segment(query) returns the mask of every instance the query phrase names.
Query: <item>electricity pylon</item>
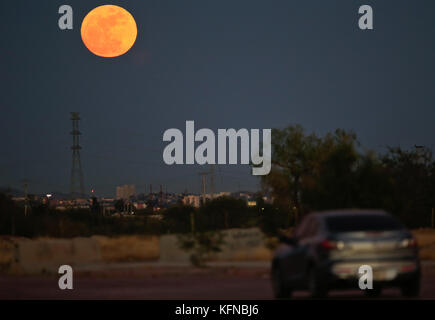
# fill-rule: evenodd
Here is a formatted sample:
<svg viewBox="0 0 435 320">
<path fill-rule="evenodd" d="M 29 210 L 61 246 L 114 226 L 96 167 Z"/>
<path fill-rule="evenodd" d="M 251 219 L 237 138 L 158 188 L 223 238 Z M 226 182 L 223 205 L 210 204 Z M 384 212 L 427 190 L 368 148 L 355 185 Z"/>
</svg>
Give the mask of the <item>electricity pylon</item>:
<svg viewBox="0 0 435 320">
<path fill-rule="evenodd" d="M 71 148 L 72 150 L 72 165 L 70 185 L 70 191 L 71 195 L 78 193 L 80 196 L 84 196 L 84 192 L 83 173 L 81 164 L 80 153 L 81 147 L 79 143 L 79 138 L 81 134 L 79 130 L 79 125 L 80 117 L 78 112 L 71 112 L 72 130 L 71 134 L 73 137 L 73 144 Z"/>
</svg>

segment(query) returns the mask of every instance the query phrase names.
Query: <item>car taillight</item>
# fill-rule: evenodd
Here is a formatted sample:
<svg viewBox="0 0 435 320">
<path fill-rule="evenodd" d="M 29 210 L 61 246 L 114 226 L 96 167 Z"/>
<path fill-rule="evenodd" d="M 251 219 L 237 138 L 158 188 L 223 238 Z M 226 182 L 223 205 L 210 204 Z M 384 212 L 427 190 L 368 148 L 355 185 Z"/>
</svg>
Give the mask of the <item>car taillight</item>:
<svg viewBox="0 0 435 320">
<path fill-rule="evenodd" d="M 417 267 L 413 264 L 409 264 L 411 265 L 406 265 L 401 267 L 400 271 L 403 272 L 411 272 L 415 270 L 416 268 Z"/>
<path fill-rule="evenodd" d="M 419 246 L 415 238 L 411 237 L 413 238 L 407 238 L 402 240 L 400 244 L 400 247 L 405 248 L 411 248 Z"/>
<path fill-rule="evenodd" d="M 321 242 L 321 246 L 323 249 L 330 250 L 336 250 L 336 249 L 340 250 L 344 248 L 344 243 L 340 241 L 337 241 L 325 240 Z"/>
</svg>

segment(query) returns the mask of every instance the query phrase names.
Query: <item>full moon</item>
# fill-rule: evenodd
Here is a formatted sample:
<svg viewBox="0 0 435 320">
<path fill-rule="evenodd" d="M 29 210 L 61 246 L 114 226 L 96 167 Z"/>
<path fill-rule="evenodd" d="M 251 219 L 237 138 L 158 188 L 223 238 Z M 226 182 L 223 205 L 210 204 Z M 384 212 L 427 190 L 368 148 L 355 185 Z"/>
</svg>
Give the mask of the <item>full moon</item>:
<svg viewBox="0 0 435 320">
<path fill-rule="evenodd" d="M 81 37 L 86 47 L 97 56 L 110 58 L 122 55 L 129 51 L 136 41 L 137 35 L 137 26 L 134 18 L 129 12 L 119 6 L 111 5 L 103 5 L 94 9 L 87 14 L 82 23 L 81 30 Z"/>
</svg>

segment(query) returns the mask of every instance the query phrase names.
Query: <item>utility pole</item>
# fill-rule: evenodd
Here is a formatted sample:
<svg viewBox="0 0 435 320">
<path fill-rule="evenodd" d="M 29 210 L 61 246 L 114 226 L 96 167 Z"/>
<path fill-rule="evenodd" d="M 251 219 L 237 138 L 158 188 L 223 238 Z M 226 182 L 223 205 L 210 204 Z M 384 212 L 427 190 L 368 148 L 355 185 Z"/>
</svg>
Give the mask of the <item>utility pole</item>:
<svg viewBox="0 0 435 320">
<path fill-rule="evenodd" d="M 205 196 L 206 192 L 206 178 L 208 173 L 204 172 L 205 173 L 200 173 L 202 179 L 201 180 L 201 191 L 203 196 Z"/>
<path fill-rule="evenodd" d="M 205 202 L 206 186 L 206 178 L 209 173 L 210 172 L 200 172 L 199 174 L 201 177 L 201 193 L 203 201 L 204 204 Z"/>
<path fill-rule="evenodd" d="M 212 199 L 214 199 L 215 195 L 215 191 L 214 176 L 214 166 L 212 163 L 210 166 L 210 187 L 211 191 L 210 189 Z"/>
<path fill-rule="evenodd" d="M 154 201 L 152 186 L 152 184 L 150 184 L 149 187 L 149 194 L 147 206 L 148 205 L 150 206 L 153 211 L 154 209 L 154 204 L 153 199 Z"/>
<path fill-rule="evenodd" d="M 27 216 L 28 208 L 28 182 L 26 181 L 24 181 L 24 185 L 25 199 L 25 204 L 24 211 L 25 217 Z"/>
<path fill-rule="evenodd" d="M 13 211 L 12 215 L 11 228 L 11 235 L 14 236 L 15 236 L 15 214 Z"/>
<path fill-rule="evenodd" d="M 435 221 L 435 210 L 433 207 L 432 209 L 432 215 L 431 224 L 432 228 L 435 228 L 435 223 L 434 225 Z"/>
<path fill-rule="evenodd" d="M 159 201 L 159 205 L 162 206 L 163 202 L 163 187 L 164 186 L 160 185 Z"/>
<path fill-rule="evenodd" d="M 195 222 L 194 211 L 192 211 L 190 212 L 190 216 L 191 232 L 194 233 L 195 233 Z"/>
</svg>

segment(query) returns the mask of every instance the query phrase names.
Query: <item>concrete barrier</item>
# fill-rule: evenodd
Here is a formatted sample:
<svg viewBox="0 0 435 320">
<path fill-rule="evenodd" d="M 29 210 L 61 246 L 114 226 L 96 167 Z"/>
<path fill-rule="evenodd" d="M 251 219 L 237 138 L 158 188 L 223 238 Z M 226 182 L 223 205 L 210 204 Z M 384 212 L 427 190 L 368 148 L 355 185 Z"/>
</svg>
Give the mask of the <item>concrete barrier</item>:
<svg viewBox="0 0 435 320">
<path fill-rule="evenodd" d="M 160 252 L 159 243 L 159 237 L 155 236 L 123 236 L 111 238 L 102 236 L 95 236 L 93 237 L 97 242 L 101 252 L 101 260 L 104 262 L 150 261 L 159 259 Z"/>
<path fill-rule="evenodd" d="M 28 240 L 17 240 L 15 247 L 15 259 L 11 266 L 10 271 L 16 273 L 26 273 L 30 274 L 37 273 L 57 273 L 59 266 L 64 265 L 68 265 L 75 266 L 95 263 L 101 261 L 101 258 L 98 244 L 95 239 L 89 238 L 77 238 L 75 239 L 50 239 Z"/>
<path fill-rule="evenodd" d="M 222 231 L 224 244 L 221 247 L 221 252 L 213 254 L 206 260 L 210 261 L 265 261 L 270 260 L 272 256 L 272 252 L 266 245 L 264 234 L 257 228 L 253 228 L 249 229 L 231 229 Z M 160 260 L 166 262 L 188 262 L 192 253 L 180 248 L 180 243 L 179 236 L 175 235 L 165 235 L 160 238 Z"/>
<path fill-rule="evenodd" d="M 224 239 L 224 243 L 221 248 L 221 252 L 216 254 L 211 257 L 211 261 L 257 261 L 270 260 L 272 257 L 272 251 L 267 248 L 264 234 L 263 234 L 259 228 L 253 228 L 249 229 L 231 229 L 223 231 Z"/>
<path fill-rule="evenodd" d="M 190 253 L 180 248 L 180 243 L 178 235 L 165 235 L 160 237 L 160 260 L 164 262 L 190 262 Z"/>
<path fill-rule="evenodd" d="M 15 258 L 13 267 L 13 271 L 20 273 L 29 273 L 56 272 L 60 265 L 67 264 L 72 264 L 73 260 L 73 248 L 71 240 L 65 240 L 21 240 L 17 242 Z"/>
<path fill-rule="evenodd" d="M 9 270 L 15 259 L 15 242 L 13 238 L 6 237 L 2 237 L 1 239 L 0 237 L 0 272 L 4 272 L 8 270 Z"/>
<path fill-rule="evenodd" d="M 73 258 L 73 264 L 89 264 L 96 263 L 101 261 L 101 252 L 99 244 L 97 240 L 93 238 L 72 238 Z"/>
<path fill-rule="evenodd" d="M 99 236 L 88 238 L 60 239 L 8 239 L 7 241 L 0 239 L 0 271 L 7 271 L 15 273 L 57 273 L 59 266 L 66 264 L 73 266 L 82 266 L 112 262 L 141 261 L 157 261 L 181 263 L 189 263 L 192 252 L 187 251 L 180 248 L 180 239 L 178 235 L 165 235 L 160 237 L 154 236 L 124 236 L 112 238 Z M 207 261 L 264 261 L 272 259 L 272 251 L 266 247 L 266 239 L 259 228 L 250 229 L 233 229 L 222 231 L 223 241 L 221 252 L 210 255 Z"/>
<path fill-rule="evenodd" d="M 30 274 L 41 273 L 57 273 L 59 266 L 66 264 L 73 266 L 83 266 L 111 262 L 140 261 L 147 261 L 158 260 L 160 255 L 159 238 L 155 236 L 124 236 L 112 238 L 99 236 L 94 236 L 90 238 L 58 239 L 27 239 L 23 238 L 11 241 L 0 240 L 0 271 L 5 272 Z"/>
</svg>

